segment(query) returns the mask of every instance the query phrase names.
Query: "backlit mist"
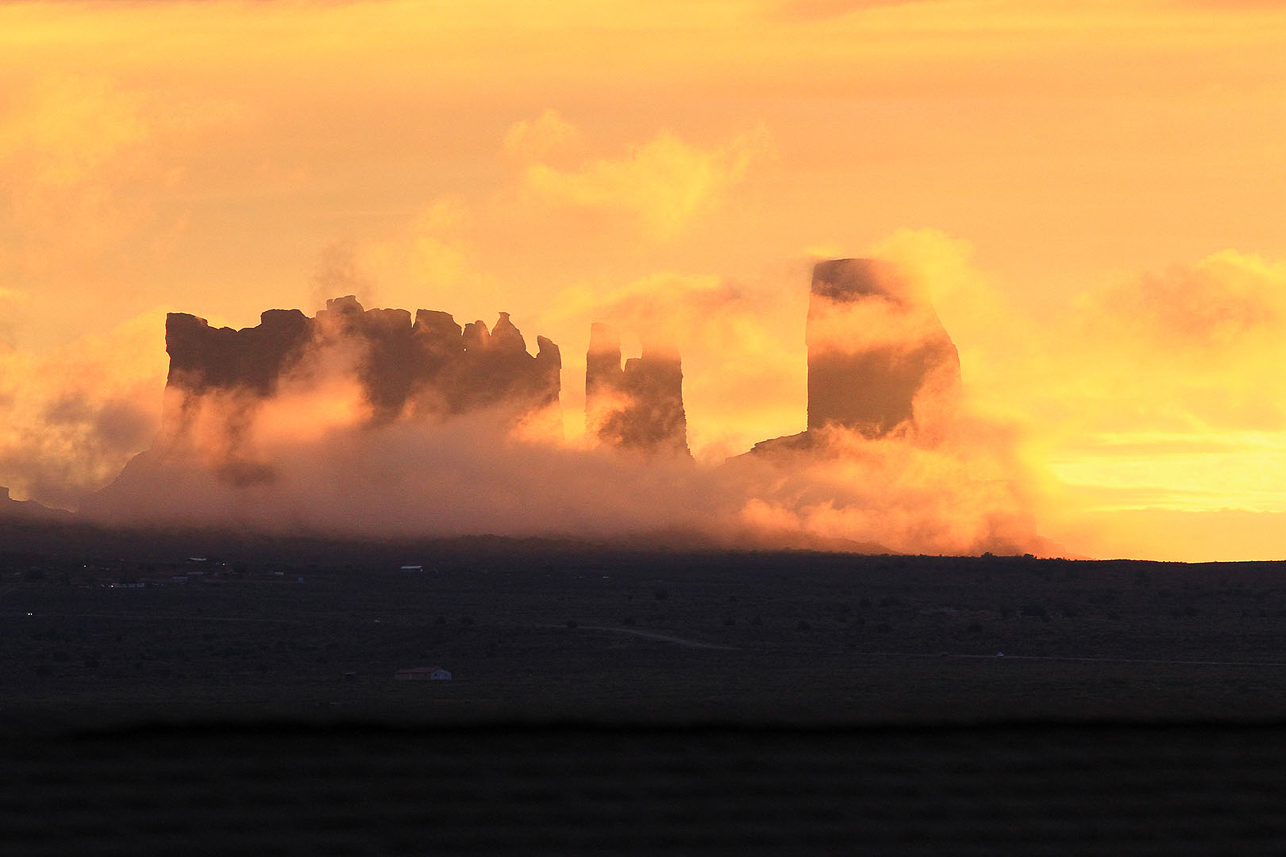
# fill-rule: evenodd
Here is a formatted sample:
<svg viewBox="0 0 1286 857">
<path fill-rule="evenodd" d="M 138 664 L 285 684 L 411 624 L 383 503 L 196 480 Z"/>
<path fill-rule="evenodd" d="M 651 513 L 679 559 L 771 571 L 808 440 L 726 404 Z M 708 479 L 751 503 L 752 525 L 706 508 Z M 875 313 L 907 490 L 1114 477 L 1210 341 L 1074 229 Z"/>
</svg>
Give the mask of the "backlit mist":
<svg viewBox="0 0 1286 857">
<path fill-rule="evenodd" d="M 1285 11 L 1266 3 L 791 2 L 776 0 L 651 4 L 636 11 L 568 4 L 388 2 L 158 2 L 0 3 L 0 361 L 0 481 L 18 498 L 76 510 L 156 443 L 203 464 L 134 494 L 116 512 L 262 526 L 402 535 L 471 532 L 605 536 L 667 532 L 724 544 L 821 544 L 931 553 L 1002 551 L 1195 560 L 1280 558 L 1286 543 L 1286 234 L 1280 211 L 1286 187 L 1279 142 L 1286 127 Z M 298 309 L 311 318 L 345 294 L 372 308 L 440 311 L 493 329 L 506 312 L 535 360 L 541 335 L 561 350 L 559 407 L 531 419 L 498 419 L 484 406 L 439 419 L 381 419 L 340 332 L 316 342 L 275 393 L 247 411 L 226 395 L 194 402 L 183 445 L 174 444 L 165 315 L 191 312 L 217 327 L 252 328 L 266 309 Z M 829 455 L 787 465 L 746 454 L 757 442 L 809 432 L 809 276 L 816 261 L 848 257 L 880 258 L 934 318 L 905 312 L 849 321 L 894 343 L 932 343 L 943 329 L 957 353 L 960 378 L 918 399 L 914 432 L 816 432 Z M 687 454 L 640 454 L 604 443 L 602 416 L 586 418 L 586 358 L 595 321 L 619 333 L 622 359 L 679 353 Z M 227 428 L 235 413 L 246 415 L 231 448 Z"/>
</svg>

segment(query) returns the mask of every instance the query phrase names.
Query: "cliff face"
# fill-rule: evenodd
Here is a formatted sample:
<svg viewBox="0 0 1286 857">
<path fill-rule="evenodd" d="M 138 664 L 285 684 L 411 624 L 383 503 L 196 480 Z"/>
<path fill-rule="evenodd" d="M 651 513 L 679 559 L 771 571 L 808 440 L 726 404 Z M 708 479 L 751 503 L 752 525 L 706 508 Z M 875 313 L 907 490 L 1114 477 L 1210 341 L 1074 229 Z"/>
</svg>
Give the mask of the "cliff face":
<svg viewBox="0 0 1286 857">
<path fill-rule="evenodd" d="M 815 454 L 821 447 L 824 427 L 838 427 L 875 440 L 900 429 L 921 427 L 928 408 L 946 414 L 962 390 L 958 352 L 928 300 L 916 295 L 891 264 L 872 259 L 839 259 L 817 263 L 813 271 L 805 338 L 808 350 L 807 429 L 798 434 L 756 442 L 750 454 L 765 455 Z"/>
<path fill-rule="evenodd" d="M 545 337 L 538 337 L 538 355 L 528 355 L 524 338 L 503 311 L 492 332 L 481 320 L 460 326 L 448 312 L 417 310 L 413 323 L 410 312 L 398 309 L 365 309 L 351 296 L 330 300 L 314 321 L 321 343 L 344 342 L 358 346 L 358 372 L 376 423 L 393 421 L 406 413 L 418 416 L 449 416 L 501 405 L 520 413 L 558 403 L 560 388 L 561 357 L 557 346 Z"/>
<path fill-rule="evenodd" d="M 961 386 L 958 352 L 929 302 L 915 297 L 890 265 L 871 259 L 842 259 L 818 263 L 813 271 L 806 337 L 808 349 L 808 426 L 810 430 L 833 424 L 878 438 L 915 417 L 914 402 L 920 393 L 952 394 Z"/>
<path fill-rule="evenodd" d="M 686 418 L 683 405 L 681 359 L 677 351 L 644 345 L 642 356 L 621 362 L 620 337 L 616 330 L 605 324 L 593 323 L 586 369 L 586 431 L 600 443 L 620 448 L 651 452 L 668 452 L 690 455 L 686 439 Z"/>
<path fill-rule="evenodd" d="M 312 321 L 298 310 L 271 310 L 261 314 L 261 325 L 248 329 L 211 328 L 205 320 L 189 314 L 169 313 L 166 323 L 166 348 L 170 358 L 167 387 L 178 387 L 198 394 L 218 389 L 241 388 L 261 396 L 272 395 L 280 376 L 297 361 L 312 336 Z"/>
<path fill-rule="evenodd" d="M 461 327 L 447 312 L 419 310 L 414 318 L 404 309 L 366 309 L 352 296 L 327 300 L 326 308 L 311 319 L 298 310 L 271 310 L 262 314 L 259 326 L 238 330 L 210 327 L 204 319 L 176 312 L 167 316 L 166 341 L 170 362 L 162 444 L 183 439 L 189 433 L 203 402 L 212 394 L 222 394 L 219 430 L 230 459 L 235 459 L 239 432 L 251 421 L 256 404 L 274 395 L 288 378 L 305 385 L 324 381 L 326 372 L 349 371 L 356 376 L 369 409 L 370 425 L 386 424 L 403 418 L 438 419 L 493 407 L 515 419 L 559 402 L 561 359 L 556 344 L 538 336 L 538 355 L 528 355 L 522 335 L 503 312 L 492 331 L 480 320 Z"/>
</svg>

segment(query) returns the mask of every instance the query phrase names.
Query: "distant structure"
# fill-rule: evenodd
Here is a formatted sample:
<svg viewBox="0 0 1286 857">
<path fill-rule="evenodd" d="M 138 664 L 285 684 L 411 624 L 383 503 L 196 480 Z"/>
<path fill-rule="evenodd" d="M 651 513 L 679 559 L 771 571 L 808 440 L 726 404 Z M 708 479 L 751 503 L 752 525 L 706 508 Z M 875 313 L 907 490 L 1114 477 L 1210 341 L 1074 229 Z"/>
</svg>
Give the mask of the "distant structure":
<svg viewBox="0 0 1286 857">
<path fill-rule="evenodd" d="M 644 341 L 642 357 L 626 359 L 623 367 L 619 333 L 609 325 L 595 322 L 591 326 L 586 368 L 586 426 L 588 434 L 599 443 L 619 448 L 647 452 L 666 452 L 690 456 L 686 435 L 686 418 L 683 404 L 681 359 L 677 350 L 656 347 Z"/>
<path fill-rule="evenodd" d="M 929 399 L 938 404 L 954 399 L 962 388 L 958 352 L 929 301 L 913 293 L 894 265 L 876 259 L 854 258 L 818 262 L 813 270 L 805 337 L 808 351 L 807 430 L 799 434 L 756 443 L 751 453 L 773 453 L 814 448 L 818 430 L 828 427 L 844 428 L 872 439 L 883 437 L 902 427 L 919 425 L 917 406 Z"/>
<path fill-rule="evenodd" d="M 808 352 L 808 426 L 810 430 L 833 424 L 858 431 L 868 437 L 880 437 L 914 418 L 915 397 L 925 390 L 947 392 L 961 387 L 959 354 L 929 302 L 914 298 L 891 264 L 872 259 L 838 259 L 814 265 L 806 333 Z"/>
<path fill-rule="evenodd" d="M 452 673 L 438 666 L 432 666 L 398 670 L 394 676 L 395 680 L 404 681 L 447 681 L 452 680 Z"/>
</svg>

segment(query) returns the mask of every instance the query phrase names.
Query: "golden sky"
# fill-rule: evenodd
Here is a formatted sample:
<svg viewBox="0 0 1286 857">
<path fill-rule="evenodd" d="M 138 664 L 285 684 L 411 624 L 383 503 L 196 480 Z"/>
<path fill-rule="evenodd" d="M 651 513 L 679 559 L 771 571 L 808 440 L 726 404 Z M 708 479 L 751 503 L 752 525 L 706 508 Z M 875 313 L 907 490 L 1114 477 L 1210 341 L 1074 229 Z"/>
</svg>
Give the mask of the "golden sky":
<svg viewBox="0 0 1286 857">
<path fill-rule="evenodd" d="M 804 318 L 810 261 L 823 256 L 884 254 L 916 272 L 959 348 L 972 409 L 1005 432 L 1037 483 L 1033 505 L 1042 532 L 1078 554 L 1191 559 L 1281 558 L 1286 548 L 1286 4 L 1269 0 L 922 0 L 659 0 L 649 3 L 364 1 L 0 2 L 0 485 L 60 505 L 108 479 L 154 432 L 164 377 L 163 312 L 180 309 L 240 328 L 271 306 L 316 310 L 327 297 L 354 292 L 368 305 L 444 309 L 464 321 L 509 311 L 532 345 L 539 332 L 562 346 L 565 423 L 576 433 L 590 320 L 612 317 L 628 328 L 663 323 L 682 348 L 691 444 L 700 462 L 715 462 L 762 439 L 804 427 Z"/>
</svg>

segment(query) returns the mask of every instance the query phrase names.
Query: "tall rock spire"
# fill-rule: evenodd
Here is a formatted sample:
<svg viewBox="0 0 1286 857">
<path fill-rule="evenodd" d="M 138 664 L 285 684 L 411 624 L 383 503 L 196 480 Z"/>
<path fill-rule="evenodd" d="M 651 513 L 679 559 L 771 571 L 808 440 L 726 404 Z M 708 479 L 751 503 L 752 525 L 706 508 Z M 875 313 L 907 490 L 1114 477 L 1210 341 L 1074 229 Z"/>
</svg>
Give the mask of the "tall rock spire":
<svg viewBox="0 0 1286 857">
<path fill-rule="evenodd" d="M 657 347 L 654 343 L 644 342 L 642 356 L 621 363 L 620 336 L 609 324 L 592 323 L 586 370 L 586 424 L 588 435 L 600 443 L 620 448 L 651 452 L 667 452 L 690 455 L 686 439 L 686 416 L 683 408 L 681 359 L 677 350 Z"/>
<path fill-rule="evenodd" d="M 857 431 L 868 437 L 879 437 L 916 418 L 916 399 L 924 392 L 952 393 L 961 386 L 958 352 L 929 302 L 915 295 L 893 265 L 873 259 L 841 259 L 821 262 L 814 267 L 806 332 L 808 352 L 808 429 L 817 429 L 830 424 Z"/>
</svg>

